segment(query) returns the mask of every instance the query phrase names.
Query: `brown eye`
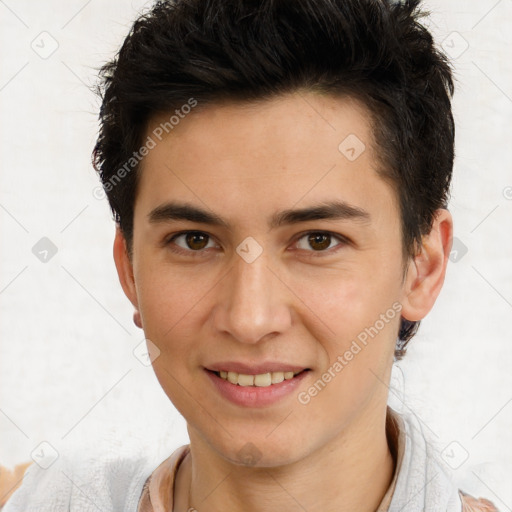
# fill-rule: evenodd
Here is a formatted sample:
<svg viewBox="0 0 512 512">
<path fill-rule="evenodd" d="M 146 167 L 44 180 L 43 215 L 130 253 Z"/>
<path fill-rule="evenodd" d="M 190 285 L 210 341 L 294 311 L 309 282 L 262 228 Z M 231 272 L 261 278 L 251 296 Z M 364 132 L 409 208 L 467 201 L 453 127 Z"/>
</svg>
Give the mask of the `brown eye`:
<svg viewBox="0 0 512 512">
<path fill-rule="evenodd" d="M 305 250 L 311 253 L 331 253 L 344 246 L 348 242 L 341 236 L 335 235 L 328 232 L 310 232 L 305 234 L 297 241 L 297 248 Z M 338 241 L 338 244 L 332 243 Z"/>
<path fill-rule="evenodd" d="M 172 251 L 180 253 L 201 253 L 205 249 L 214 246 L 210 236 L 205 233 L 197 231 L 186 231 L 173 236 L 165 243 Z"/>
<path fill-rule="evenodd" d="M 308 242 L 313 249 L 319 250 L 323 250 L 328 248 L 330 244 L 331 240 L 330 235 L 317 233 L 319 234 L 312 234 L 308 235 Z"/>
<path fill-rule="evenodd" d="M 202 233 L 194 232 L 190 232 L 185 235 L 186 244 L 190 248 L 196 250 L 200 250 L 205 248 L 208 242 L 209 236 Z"/>
</svg>

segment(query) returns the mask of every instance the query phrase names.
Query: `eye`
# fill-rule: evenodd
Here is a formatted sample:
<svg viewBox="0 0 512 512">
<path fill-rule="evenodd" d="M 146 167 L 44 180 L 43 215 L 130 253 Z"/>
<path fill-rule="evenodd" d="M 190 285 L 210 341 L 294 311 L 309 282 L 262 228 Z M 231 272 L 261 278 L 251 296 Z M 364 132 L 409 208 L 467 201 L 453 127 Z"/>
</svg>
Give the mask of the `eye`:
<svg viewBox="0 0 512 512">
<path fill-rule="evenodd" d="M 317 257 L 336 252 L 350 242 L 345 237 L 328 232 L 322 231 L 311 231 L 302 235 L 295 244 L 297 248 L 311 253 L 309 256 Z M 187 231 L 172 235 L 163 243 L 173 252 L 190 256 L 200 256 L 205 250 L 216 246 L 211 236 L 206 233 L 199 231 Z M 337 240 L 338 244 L 332 244 Z"/>
<path fill-rule="evenodd" d="M 198 231 L 188 231 L 186 232 L 178 233 L 169 238 L 164 245 L 168 245 L 172 251 L 180 254 L 187 253 L 197 253 L 201 252 L 205 249 L 212 247 L 208 245 L 212 238 L 206 233 Z M 181 243 L 177 242 L 181 239 Z"/>
<path fill-rule="evenodd" d="M 300 249 L 315 253 L 330 253 L 335 252 L 348 243 L 348 240 L 341 236 L 329 232 L 319 231 L 312 231 L 305 234 L 298 239 L 296 246 Z M 336 245 L 330 245 L 337 239 L 340 243 Z M 334 251 L 328 250 L 334 247 Z M 317 254 L 311 254 L 311 256 L 317 256 Z M 313 251 L 310 250 L 311 247 Z M 304 242 L 300 241 L 304 240 Z"/>
</svg>

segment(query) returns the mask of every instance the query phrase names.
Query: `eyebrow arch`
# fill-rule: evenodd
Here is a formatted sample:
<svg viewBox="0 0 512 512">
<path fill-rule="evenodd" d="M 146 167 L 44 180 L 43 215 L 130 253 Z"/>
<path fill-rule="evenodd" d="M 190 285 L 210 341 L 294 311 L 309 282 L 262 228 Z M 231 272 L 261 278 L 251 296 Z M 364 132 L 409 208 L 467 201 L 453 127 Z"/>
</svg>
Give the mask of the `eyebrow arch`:
<svg viewBox="0 0 512 512">
<path fill-rule="evenodd" d="M 287 209 L 273 214 L 268 221 L 271 230 L 286 225 L 291 225 L 314 220 L 355 220 L 369 225 L 371 217 L 369 213 L 365 210 L 342 201 L 331 201 L 300 209 Z M 152 210 L 148 215 L 149 223 L 155 224 L 172 220 L 183 220 L 231 229 L 229 223 L 216 214 L 190 204 L 174 201 L 163 204 Z"/>
</svg>

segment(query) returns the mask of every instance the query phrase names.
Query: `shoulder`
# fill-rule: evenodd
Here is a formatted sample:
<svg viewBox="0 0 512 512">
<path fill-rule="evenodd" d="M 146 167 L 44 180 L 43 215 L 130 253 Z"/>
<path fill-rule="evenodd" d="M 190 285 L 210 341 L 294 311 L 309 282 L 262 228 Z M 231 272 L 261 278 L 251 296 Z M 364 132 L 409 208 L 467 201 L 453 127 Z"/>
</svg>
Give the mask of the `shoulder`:
<svg viewBox="0 0 512 512">
<path fill-rule="evenodd" d="M 34 462 L 26 465 L 23 475 L 18 474 L 21 478 L 16 481 L 13 485 L 14 491 L 3 507 L 1 512 L 13 512 L 24 511 L 29 512 L 39 510 L 43 511 L 52 509 L 61 510 L 70 502 L 63 497 L 70 493 L 71 487 L 71 481 L 65 478 L 65 474 L 70 472 L 69 463 L 64 457 L 60 457 L 56 462 L 46 469 L 44 469 Z"/>
<path fill-rule="evenodd" d="M 499 512 L 495 505 L 490 501 L 484 498 L 475 498 L 472 496 L 459 489 L 459 494 L 462 504 L 462 512 Z"/>
<path fill-rule="evenodd" d="M 398 440 L 400 460 L 397 466 L 398 475 L 389 510 L 391 512 L 403 510 L 424 510 L 458 512 L 498 512 L 496 506 L 489 500 L 482 498 L 476 498 L 462 490 L 453 478 L 453 474 L 446 465 L 440 455 L 441 447 L 424 432 L 422 423 L 412 411 L 395 415 L 398 421 L 399 433 Z M 396 413 L 391 410 L 391 414 Z"/>
<path fill-rule="evenodd" d="M 20 485 L 27 469 L 33 463 L 29 462 L 24 462 L 17 465 L 12 469 L 0 465 L 0 511 L 10 497 Z"/>
<path fill-rule="evenodd" d="M 155 464 L 155 460 L 140 454 L 118 458 L 111 457 L 91 456 L 84 454 L 61 454 L 53 464 L 45 469 L 34 462 L 26 468 L 22 481 L 16 484 L 17 488 L 2 509 L 2 512 L 75 512 L 84 512 L 101 510 L 108 511 L 136 509 L 144 484 Z"/>
</svg>

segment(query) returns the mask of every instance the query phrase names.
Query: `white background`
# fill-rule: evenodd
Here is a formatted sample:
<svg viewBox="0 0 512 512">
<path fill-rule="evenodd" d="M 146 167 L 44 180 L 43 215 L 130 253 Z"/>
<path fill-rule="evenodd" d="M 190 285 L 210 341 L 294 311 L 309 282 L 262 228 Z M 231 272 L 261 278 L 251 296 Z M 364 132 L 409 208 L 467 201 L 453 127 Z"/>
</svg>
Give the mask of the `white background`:
<svg viewBox="0 0 512 512">
<path fill-rule="evenodd" d="M 97 130 L 98 99 L 88 88 L 94 84 L 97 67 L 114 55 L 144 2 L 92 0 L 48 1 L 0 0 L 0 227 L 1 231 L 0 258 L 1 357 L 0 362 L 0 464 L 9 467 L 31 459 L 31 452 L 44 440 L 60 451 L 89 447 L 122 451 L 151 445 L 164 457 L 188 439 L 184 423 L 162 391 L 150 367 L 143 366 L 132 354 L 144 334 L 132 324 L 132 310 L 119 285 L 112 257 L 113 224 L 106 200 L 98 200 L 92 195 L 99 182 L 89 161 Z M 438 447 L 452 467 L 454 477 L 466 491 L 492 499 L 501 510 L 512 510 L 512 337 L 510 333 L 512 310 L 512 0 L 430 0 L 425 5 L 433 11 L 430 26 L 437 40 L 454 58 L 457 86 L 453 105 L 457 131 L 453 191 L 450 207 L 455 223 L 455 235 L 468 251 L 449 265 L 443 292 L 411 343 L 406 358 L 394 368 L 396 387 L 402 377 L 405 406 L 395 397 L 395 407 L 415 410 Z M 38 260 L 31 249 L 44 236 L 56 245 L 58 251 L 46 264 Z M 46 59 L 37 54 L 52 49 L 52 44 L 59 47 Z"/>
</svg>

